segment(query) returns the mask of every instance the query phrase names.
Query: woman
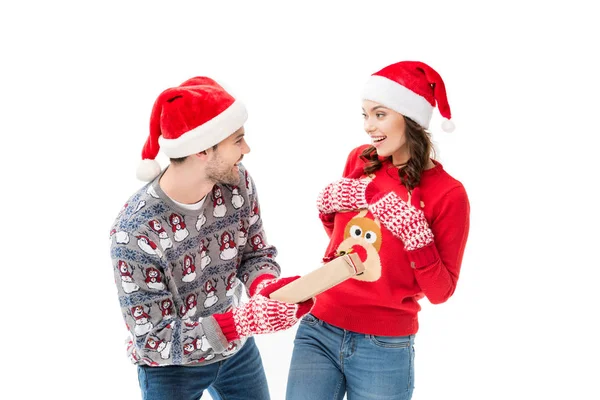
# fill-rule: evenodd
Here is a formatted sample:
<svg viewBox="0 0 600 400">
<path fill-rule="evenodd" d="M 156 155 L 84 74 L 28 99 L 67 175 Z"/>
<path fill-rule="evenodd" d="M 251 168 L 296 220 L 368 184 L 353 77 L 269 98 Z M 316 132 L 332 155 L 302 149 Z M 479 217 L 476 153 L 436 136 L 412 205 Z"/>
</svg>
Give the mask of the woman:
<svg viewBox="0 0 600 400">
<path fill-rule="evenodd" d="M 304 317 L 297 331 L 288 379 L 287 400 L 343 399 L 346 393 L 348 400 L 365 399 L 411 399 L 414 386 L 414 337 L 418 330 L 419 299 L 426 297 L 433 305 L 445 302 L 455 291 L 469 229 L 469 201 L 463 185 L 447 173 L 441 164 L 433 159 L 433 147 L 427 129 L 436 103 L 444 120 L 443 129 L 450 132 L 453 128 L 444 84 L 438 73 L 422 62 L 404 61 L 387 66 L 371 76 L 364 89 L 362 104 L 365 130 L 371 139 L 371 144 L 358 147 L 349 154 L 342 179 L 328 185 L 318 197 L 319 215 L 330 238 L 325 260 L 350 252 L 358 254 L 366 267 L 366 271 L 319 295 L 312 311 Z"/>
</svg>

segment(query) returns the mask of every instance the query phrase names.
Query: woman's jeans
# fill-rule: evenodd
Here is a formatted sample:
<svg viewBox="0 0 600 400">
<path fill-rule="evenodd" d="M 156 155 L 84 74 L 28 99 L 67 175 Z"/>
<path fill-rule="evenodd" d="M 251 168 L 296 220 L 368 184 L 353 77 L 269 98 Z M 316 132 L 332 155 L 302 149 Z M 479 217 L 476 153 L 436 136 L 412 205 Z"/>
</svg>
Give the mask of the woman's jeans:
<svg viewBox="0 0 600 400">
<path fill-rule="evenodd" d="M 318 319 L 311 314 L 307 314 L 301 321 L 296 334 L 287 385 L 287 400 L 342 400 L 347 393 L 347 400 L 411 400 L 414 386 L 414 335 L 394 337 L 360 334 L 338 328 Z"/>
<path fill-rule="evenodd" d="M 143 400 L 197 400 L 201 398 L 204 390 L 208 390 L 212 398 L 218 400 L 269 400 L 270 396 L 261 358 L 253 338 L 248 338 L 241 350 L 230 358 L 226 360 L 203 366 L 172 366 L 158 367 L 138 366 L 138 378 Z"/>
</svg>

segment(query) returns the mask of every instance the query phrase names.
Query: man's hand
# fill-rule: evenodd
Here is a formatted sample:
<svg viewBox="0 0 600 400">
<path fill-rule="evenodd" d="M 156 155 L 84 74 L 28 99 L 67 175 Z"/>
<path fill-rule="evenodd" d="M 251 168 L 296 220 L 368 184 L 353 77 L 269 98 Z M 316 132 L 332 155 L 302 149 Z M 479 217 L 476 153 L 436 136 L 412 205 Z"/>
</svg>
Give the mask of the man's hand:
<svg viewBox="0 0 600 400">
<path fill-rule="evenodd" d="M 214 314 L 213 316 L 221 328 L 228 341 L 259 334 L 270 333 L 290 328 L 298 322 L 300 318 L 310 311 L 314 303 L 313 299 L 297 304 L 291 304 L 275 300 L 269 298 L 269 295 L 276 290 L 299 278 L 299 276 L 281 278 L 265 286 L 254 295 L 250 299 L 247 303 L 243 304 L 224 314 Z"/>
</svg>

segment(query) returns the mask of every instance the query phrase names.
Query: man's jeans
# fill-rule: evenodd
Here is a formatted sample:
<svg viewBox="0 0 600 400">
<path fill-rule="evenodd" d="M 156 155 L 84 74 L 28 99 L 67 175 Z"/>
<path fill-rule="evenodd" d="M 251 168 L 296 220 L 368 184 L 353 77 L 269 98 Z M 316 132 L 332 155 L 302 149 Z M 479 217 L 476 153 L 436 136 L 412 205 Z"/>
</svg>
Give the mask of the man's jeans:
<svg viewBox="0 0 600 400">
<path fill-rule="evenodd" d="M 138 377 L 143 400 L 199 400 L 203 393 L 206 388 L 214 400 L 269 400 L 270 396 L 261 358 L 253 338 L 248 338 L 241 350 L 229 359 L 204 366 L 172 366 L 158 367 L 138 366 Z"/>
<path fill-rule="evenodd" d="M 414 335 L 395 337 L 360 334 L 338 328 L 318 319 L 311 314 L 307 314 L 301 321 L 296 334 L 287 387 L 287 400 L 341 400 L 347 392 L 347 400 L 411 400 L 414 386 Z"/>
</svg>

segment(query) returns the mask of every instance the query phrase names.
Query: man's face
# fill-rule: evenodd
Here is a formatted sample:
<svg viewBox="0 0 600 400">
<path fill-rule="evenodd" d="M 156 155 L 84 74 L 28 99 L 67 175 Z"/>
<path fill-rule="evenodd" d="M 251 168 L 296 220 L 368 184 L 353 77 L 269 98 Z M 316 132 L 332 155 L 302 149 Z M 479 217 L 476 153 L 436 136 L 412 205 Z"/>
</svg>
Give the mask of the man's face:
<svg viewBox="0 0 600 400">
<path fill-rule="evenodd" d="M 244 155 L 251 151 L 244 138 L 244 128 L 242 127 L 227 138 L 220 142 L 215 150 L 210 150 L 210 158 L 206 169 L 207 177 L 216 183 L 235 185 L 239 184 L 240 178 L 238 165 Z"/>
</svg>

